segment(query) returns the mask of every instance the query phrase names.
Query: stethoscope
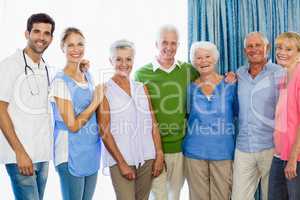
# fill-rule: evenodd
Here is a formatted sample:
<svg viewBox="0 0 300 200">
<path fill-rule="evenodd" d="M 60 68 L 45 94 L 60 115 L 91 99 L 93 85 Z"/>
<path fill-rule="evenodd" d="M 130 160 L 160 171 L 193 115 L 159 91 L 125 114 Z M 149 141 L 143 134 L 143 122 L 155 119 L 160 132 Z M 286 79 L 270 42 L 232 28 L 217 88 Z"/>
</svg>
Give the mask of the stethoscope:
<svg viewBox="0 0 300 200">
<path fill-rule="evenodd" d="M 36 89 L 36 91 L 34 91 L 34 90 L 27 77 L 28 77 L 28 71 L 29 69 L 34 76 L 35 74 L 32 68 L 28 65 L 25 55 L 25 50 L 23 50 L 23 57 L 25 66 L 24 68 L 25 76 L 26 74 L 27 83 L 29 87 L 31 95 L 35 96 L 40 94 L 40 91 L 35 75 L 34 78 Z M 46 63 L 45 66 L 45 71 L 46 71 L 48 87 L 50 86 L 50 81 L 48 69 L 46 65 Z M 44 64 L 45 62 L 43 58 L 41 58 Z"/>
</svg>

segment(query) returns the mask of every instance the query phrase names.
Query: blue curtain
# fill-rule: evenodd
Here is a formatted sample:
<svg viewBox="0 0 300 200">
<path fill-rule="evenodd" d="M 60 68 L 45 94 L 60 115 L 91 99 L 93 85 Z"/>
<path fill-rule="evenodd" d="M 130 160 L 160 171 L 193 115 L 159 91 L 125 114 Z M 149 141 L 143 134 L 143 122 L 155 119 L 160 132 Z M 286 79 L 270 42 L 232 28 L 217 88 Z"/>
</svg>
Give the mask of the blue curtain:
<svg viewBox="0 0 300 200">
<path fill-rule="evenodd" d="M 235 71 L 239 66 L 243 65 L 246 61 L 243 50 L 244 46 L 244 38 L 247 33 L 254 31 L 260 31 L 266 35 L 271 45 L 270 57 L 274 62 L 274 41 L 277 35 L 286 31 L 291 31 L 300 32 L 300 0 L 188 0 L 188 42 L 189 48 L 194 41 L 199 41 L 201 40 L 210 41 L 216 44 L 220 52 L 220 57 L 218 65 L 219 72 L 223 74 L 229 71 Z M 256 199 L 259 199 L 259 190 L 256 194 Z"/>
<path fill-rule="evenodd" d="M 300 0 L 188 0 L 188 43 L 189 48 L 193 42 L 203 40 L 210 41 L 216 44 L 220 52 L 220 58 L 218 68 L 220 73 L 224 73 L 228 71 L 234 71 L 240 66 L 244 64 L 246 60 L 243 51 L 243 41 L 246 34 L 253 31 L 259 31 L 265 34 L 268 38 L 271 45 L 270 58 L 274 61 L 274 48 L 272 46 L 277 35 L 285 31 L 300 31 L 300 25 L 299 21 L 300 17 Z"/>
</svg>

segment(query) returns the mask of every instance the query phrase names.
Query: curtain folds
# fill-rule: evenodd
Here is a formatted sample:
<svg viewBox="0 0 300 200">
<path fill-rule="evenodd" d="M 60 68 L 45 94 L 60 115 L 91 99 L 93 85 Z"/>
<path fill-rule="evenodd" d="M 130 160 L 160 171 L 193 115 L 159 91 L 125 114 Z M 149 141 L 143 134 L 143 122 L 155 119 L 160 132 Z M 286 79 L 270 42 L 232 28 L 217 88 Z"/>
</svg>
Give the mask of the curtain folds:
<svg viewBox="0 0 300 200">
<path fill-rule="evenodd" d="M 300 17 L 300 0 L 188 0 L 188 45 L 189 49 L 193 42 L 203 40 L 212 42 L 216 44 L 220 52 L 220 57 L 218 65 L 218 71 L 223 74 L 229 71 L 235 71 L 239 66 L 244 65 L 246 61 L 243 50 L 244 48 L 244 38 L 247 33 L 254 31 L 259 31 L 265 34 L 269 40 L 271 47 L 269 55 L 274 62 L 274 41 L 277 35 L 286 31 L 291 31 L 300 32 L 300 25 L 299 21 Z M 256 194 L 256 199 L 259 199 L 259 190 Z"/>
<path fill-rule="evenodd" d="M 277 35 L 285 31 L 300 31 L 300 25 L 299 21 L 300 17 L 300 0 L 188 0 L 188 43 L 189 48 L 193 42 L 203 40 L 214 42 L 217 46 L 220 52 L 220 58 L 218 68 L 220 73 L 224 73 L 228 71 L 235 71 L 237 68 L 245 63 L 245 59 L 243 51 L 243 41 L 246 34 L 253 31 L 259 31 L 264 33 L 268 38 L 271 44 L 270 59 L 274 58 L 274 41 Z"/>
</svg>

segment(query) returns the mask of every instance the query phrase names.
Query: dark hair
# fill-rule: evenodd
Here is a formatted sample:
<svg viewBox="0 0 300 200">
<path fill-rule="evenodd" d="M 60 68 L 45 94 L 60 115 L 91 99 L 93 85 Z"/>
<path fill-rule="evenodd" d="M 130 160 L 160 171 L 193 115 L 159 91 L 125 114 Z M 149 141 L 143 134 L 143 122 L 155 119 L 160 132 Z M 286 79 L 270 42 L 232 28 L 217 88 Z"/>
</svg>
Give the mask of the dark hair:
<svg viewBox="0 0 300 200">
<path fill-rule="evenodd" d="M 28 18 L 27 23 L 27 31 L 30 32 L 31 32 L 32 28 L 34 23 L 46 23 L 51 24 L 52 28 L 51 26 L 51 34 L 52 36 L 55 29 L 55 23 L 54 21 L 48 14 L 44 13 L 36 13 L 38 14 L 33 14 Z"/>
<path fill-rule="evenodd" d="M 85 38 L 81 30 L 77 28 L 73 27 L 69 27 L 67 28 L 66 28 L 62 34 L 60 43 L 62 48 L 63 47 L 64 43 L 68 36 L 72 34 L 72 33 L 77 34 L 84 38 Z"/>
</svg>

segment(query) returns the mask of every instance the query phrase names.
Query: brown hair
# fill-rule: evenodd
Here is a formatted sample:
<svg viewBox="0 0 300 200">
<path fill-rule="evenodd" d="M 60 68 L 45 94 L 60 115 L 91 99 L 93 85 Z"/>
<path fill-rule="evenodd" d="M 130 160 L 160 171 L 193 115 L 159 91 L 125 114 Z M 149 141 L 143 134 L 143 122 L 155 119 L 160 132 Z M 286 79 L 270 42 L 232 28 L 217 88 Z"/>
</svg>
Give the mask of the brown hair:
<svg viewBox="0 0 300 200">
<path fill-rule="evenodd" d="M 69 27 L 65 29 L 62 35 L 60 43 L 60 44 L 62 48 L 64 44 L 66 39 L 67 39 L 67 37 L 74 33 L 75 34 L 77 34 L 83 37 L 84 38 L 85 38 L 81 30 L 77 28 L 73 27 Z"/>
</svg>

